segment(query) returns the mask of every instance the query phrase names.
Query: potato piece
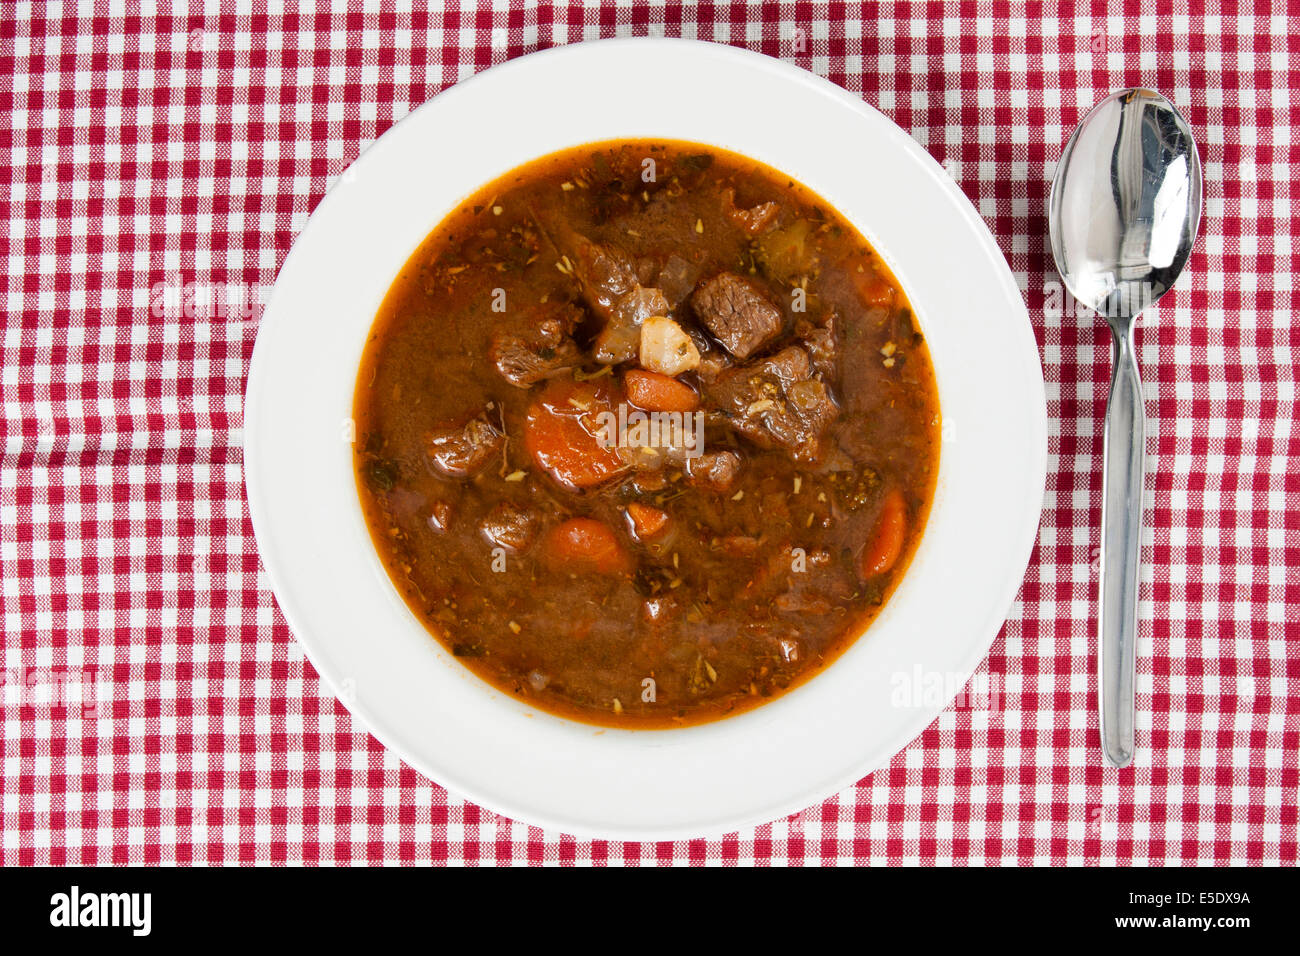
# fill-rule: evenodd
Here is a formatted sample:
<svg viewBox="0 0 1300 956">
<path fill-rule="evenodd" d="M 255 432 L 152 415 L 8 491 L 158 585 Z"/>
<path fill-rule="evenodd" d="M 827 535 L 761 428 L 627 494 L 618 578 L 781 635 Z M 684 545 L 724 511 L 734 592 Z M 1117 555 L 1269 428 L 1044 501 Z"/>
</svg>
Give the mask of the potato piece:
<svg viewBox="0 0 1300 956">
<path fill-rule="evenodd" d="M 651 316 L 641 324 L 640 347 L 640 364 L 647 370 L 670 376 L 675 376 L 698 367 L 700 363 L 700 353 L 688 334 L 674 320 L 661 316 Z"/>
</svg>

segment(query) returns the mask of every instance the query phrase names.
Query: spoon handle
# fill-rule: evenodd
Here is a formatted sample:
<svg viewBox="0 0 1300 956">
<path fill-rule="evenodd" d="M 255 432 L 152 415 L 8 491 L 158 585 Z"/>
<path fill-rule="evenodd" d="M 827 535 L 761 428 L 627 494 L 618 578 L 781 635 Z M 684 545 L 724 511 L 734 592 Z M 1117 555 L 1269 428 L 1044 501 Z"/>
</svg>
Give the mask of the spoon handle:
<svg viewBox="0 0 1300 956">
<path fill-rule="evenodd" d="M 1108 762 L 1117 768 L 1129 765 L 1135 754 L 1135 660 L 1145 446 L 1145 421 L 1140 379 L 1134 353 L 1131 322 L 1121 329 L 1112 328 L 1112 373 L 1103 436 L 1103 482 L 1098 629 L 1101 746 Z"/>
</svg>

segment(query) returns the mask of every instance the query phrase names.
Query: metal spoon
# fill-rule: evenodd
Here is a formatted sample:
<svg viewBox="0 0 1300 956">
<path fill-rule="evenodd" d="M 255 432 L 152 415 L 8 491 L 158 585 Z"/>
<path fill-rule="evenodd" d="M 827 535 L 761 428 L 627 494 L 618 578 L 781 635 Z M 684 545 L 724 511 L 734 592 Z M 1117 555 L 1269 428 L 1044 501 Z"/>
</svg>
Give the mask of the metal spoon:
<svg viewBox="0 0 1300 956">
<path fill-rule="evenodd" d="M 1127 89 L 1107 96 L 1089 112 L 1066 146 L 1056 172 L 1049 203 L 1050 238 L 1058 271 L 1073 297 L 1105 317 L 1112 333 L 1112 371 L 1103 436 L 1103 485 L 1098 628 L 1099 698 L 1102 749 L 1110 765 L 1126 767 L 1135 756 L 1135 652 L 1145 446 L 1144 409 L 1133 344 L 1136 315 L 1170 289 L 1189 257 L 1198 230 L 1202 199 L 1201 167 L 1193 137 L 1184 119 L 1164 96 L 1146 89 Z"/>
</svg>

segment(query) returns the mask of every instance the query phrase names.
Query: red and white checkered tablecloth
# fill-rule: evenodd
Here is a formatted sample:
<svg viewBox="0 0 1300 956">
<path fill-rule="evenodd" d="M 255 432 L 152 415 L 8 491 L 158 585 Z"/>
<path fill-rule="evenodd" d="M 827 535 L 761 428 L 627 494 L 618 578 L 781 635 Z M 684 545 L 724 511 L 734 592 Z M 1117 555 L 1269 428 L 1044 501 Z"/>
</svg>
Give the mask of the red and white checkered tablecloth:
<svg viewBox="0 0 1300 956">
<path fill-rule="evenodd" d="M 0 7 L 0 249 L 4 253 L 0 556 L 3 674 L 0 862 L 15 863 L 410 862 L 1296 864 L 1300 756 L 1300 437 L 1296 425 L 1296 195 L 1300 157 L 1300 4 L 1096 2 L 1062 6 L 997 3 L 568 3 L 430 4 L 415 14 L 368 6 L 346 13 L 268 11 L 261 2 L 160 12 L 152 2 L 114 1 Z M 951 707 L 887 766 L 817 808 L 718 840 L 649 845 L 590 842 L 512 822 L 455 798 L 384 751 L 323 688 L 276 608 L 254 546 L 241 477 L 241 399 L 263 294 L 319 198 L 358 152 L 414 107 L 476 70 L 551 45 L 646 32 L 734 43 L 794 62 L 860 95 L 908 130 L 948 169 L 992 228 L 1027 298 L 1043 360 L 1049 407 L 1049 475 L 1041 532 L 1022 591 L 978 676 L 999 693 Z M 1108 337 L 1099 322 L 1062 311 L 1046 234 L 1046 199 L 1054 162 L 1075 121 L 1107 91 L 1140 83 L 1161 89 L 1184 111 L 1200 142 L 1207 190 L 1199 246 L 1176 290 L 1144 317 L 1139 340 L 1149 419 L 1148 520 L 1140 611 L 1139 762 L 1124 771 L 1103 768 L 1098 748 L 1092 630 Z M 178 312 L 152 308 L 169 290 L 196 304 Z M 220 309 L 203 298 L 212 287 L 246 306 Z"/>
</svg>

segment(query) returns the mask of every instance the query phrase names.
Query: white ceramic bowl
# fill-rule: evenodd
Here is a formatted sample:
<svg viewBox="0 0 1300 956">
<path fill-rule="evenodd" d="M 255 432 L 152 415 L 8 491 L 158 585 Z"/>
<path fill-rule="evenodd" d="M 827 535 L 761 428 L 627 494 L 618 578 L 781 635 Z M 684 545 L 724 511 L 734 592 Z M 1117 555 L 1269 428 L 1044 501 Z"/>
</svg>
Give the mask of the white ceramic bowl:
<svg viewBox="0 0 1300 956">
<path fill-rule="evenodd" d="M 1045 482 L 1047 413 L 1036 345 L 1021 296 L 994 241 L 971 205 L 934 160 L 886 117 L 825 80 L 768 57 L 703 42 L 641 39 L 583 43 L 517 59 L 459 84 L 410 114 L 367 150 L 317 208 L 282 268 L 259 330 L 245 401 L 245 468 L 249 504 L 261 557 L 286 617 L 312 662 L 359 722 L 421 772 L 481 805 L 520 820 L 581 835 L 652 840 L 722 833 L 813 805 L 884 764 L 933 720 L 988 651 L 1021 582 L 1037 529 Z M 761 709 L 709 725 L 665 731 L 604 731 L 533 710 L 473 677 L 431 638 L 392 587 L 374 551 L 360 513 L 346 433 L 360 353 L 378 306 L 402 264 L 439 221 L 477 187 L 518 165 L 564 147 L 620 137 L 669 138 L 714 144 L 758 159 L 804 182 L 858 226 L 889 263 L 914 305 L 932 352 L 944 418 L 940 473 L 928 529 L 902 584 L 867 633 L 824 673 Z M 928 687 L 945 680 L 943 699 L 915 692 Z"/>
</svg>

